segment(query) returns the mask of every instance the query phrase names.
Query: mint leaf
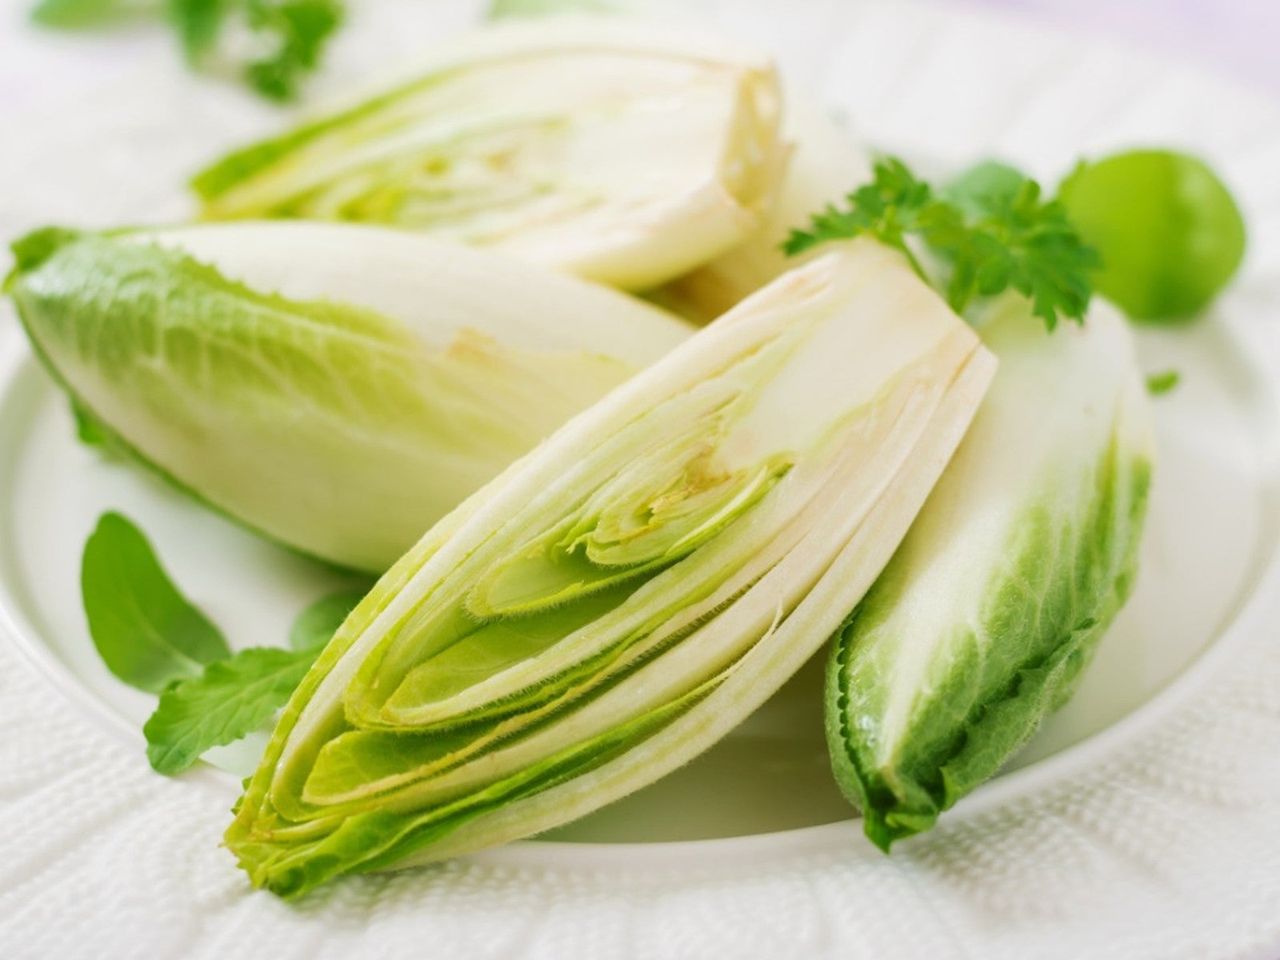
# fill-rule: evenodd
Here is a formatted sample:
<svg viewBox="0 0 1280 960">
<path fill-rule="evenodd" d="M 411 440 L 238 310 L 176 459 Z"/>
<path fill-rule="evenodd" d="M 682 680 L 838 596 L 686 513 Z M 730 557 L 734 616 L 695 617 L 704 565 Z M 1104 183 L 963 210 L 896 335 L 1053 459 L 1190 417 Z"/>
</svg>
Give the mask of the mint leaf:
<svg viewBox="0 0 1280 960">
<path fill-rule="evenodd" d="M 349 613 L 368 592 L 371 585 L 345 589 L 320 598 L 302 611 L 292 626 L 289 637 L 290 647 L 295 650 L 306 650 L 327 644 Z"/>
<path fill-rule="evenodd" d="M 82 599 L 94 645 L 109 670 L 123 682 L 146 691 L 158 692 L 176 679 L 198 674 L 205 665 L 229 656 L 230 651 L 220 631 L 178 591 L 158 561 L 149 542 L 133 523 L 117 512 L 104 513 L 85 545 L 81 569 Z"/>
<path fill-rule="evenodd" d="M 275 648 L 249 648 L 207 666 L 200 676 L 180 680 L 163 691 L 158 706 L 143 728 L 148 745 L 147 754 L 151 767 L 162 774 L 173 775 L 188 769 L 209 748 L 228 744 L 265 725 L 289 697 L 317 657 L 320 647 L 303 650 L 287 650 Z"/>
</svg>

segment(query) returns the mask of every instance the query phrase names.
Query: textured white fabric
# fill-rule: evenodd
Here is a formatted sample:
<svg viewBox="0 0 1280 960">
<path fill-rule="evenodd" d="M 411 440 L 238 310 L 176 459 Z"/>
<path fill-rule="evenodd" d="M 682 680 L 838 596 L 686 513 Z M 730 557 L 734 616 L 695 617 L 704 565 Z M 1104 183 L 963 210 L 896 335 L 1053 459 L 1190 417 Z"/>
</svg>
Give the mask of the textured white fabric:
<svg viewBox="0 0 1280 960">
<path fill-rule="evenodd" d="M 142 755 L 67 701 L 0 636 L 0 957 L 381 958 L 792 958 L 1150 958 L 1154 960 L 1273 960 L 1280 955 L 1280 648 L 1274 630 L 1257 629 L 1208 666 L 1179 703 L 1128 730 L 1109 750 L 1085 749 L 1056 779 L 979 797 L 931 834 L 882 856 L 859 839 L 856 825 L 818 828 L 756 843 L 719 842 L 656 854 L 540 858 L 535 845 L 421 871 L 338 882 L 295 908 L 249 889 L 219 841 L 233 796 L 208 776 L 168 781 L 151 773 Z M 1280 311 L 1280 128 L 1275 110 L 1213 82 L 1078 40 L 917 6 L 802 2 L 778 5 L 722 1 L 706 5 L 712 17 L 779 50 L 792 73 L 821 90 L 877 143 L 945 158 L 1000 152 L 1041 171 L 1061 169 L 1063 157 L 1124 141 L 1185 142 L 1215 158 L 1239 187 L 1252 218 L 1252 259 L 1234 301 Z M 280 115 L 229 86 L 183 74 L 166 36 L 145 27 L 108 37 L 36 36 L 21 24 L 21 4 L 11 4 L 1 31 L 0 233 L 9 238 L 36 224 L 158 221 L 184 215 L 183 176 L 226 145 L 278 126 Z M 472 3 L 361 0 L 317 93 L 340 89 L 369 62 L 387 63 L 474 17 Z M 1258 349 L 1274 353 L 1280 338 L 1265 329 L 1254 334 Z"/>
</svg>

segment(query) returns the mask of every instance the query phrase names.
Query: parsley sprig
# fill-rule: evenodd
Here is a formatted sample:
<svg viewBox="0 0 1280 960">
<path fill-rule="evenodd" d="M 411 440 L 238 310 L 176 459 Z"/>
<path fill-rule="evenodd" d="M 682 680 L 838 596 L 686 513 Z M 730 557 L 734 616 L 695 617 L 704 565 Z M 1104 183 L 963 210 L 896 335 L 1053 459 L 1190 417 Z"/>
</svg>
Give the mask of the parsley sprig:
<svg viewBox="0 0 1280 960">
<path fill-rule="evenodd" d="M 302 77 L 317 67 L 323 49 L 331 33 L 342 23 L 343 7 L 337 0 L 245 0 L 245 14 L 249 27 L 260 36 L 266 36 L 271 49 L 263 56 L 248 63 L 245 69 L 247 80 L 258 92 L 269 98 L 282 101 L 292 99 L 296 94 Z"/>
<path fill-rule="evenodd" d="M 901 251 L 924 280 L 933 282 L 912 245 L 916 242 L 932 253 L 945 267 L 941 285 L 951 308 L 961 313 L 973 300 L 1013 289 L 1031 299 L 1034 313 L 1052 330 L 1061 316 L 1081 322 L 1092 293 L 1089 273 L 1098 265 L 1097 253 L 1082 240 L 1058 201 L 1043 199 L 1039 183 L 1002 164 L 984 164 L 974 168 L 941 192 L 916 176 L 902 160 L 889 156 L 875 162 L 872 180 L 847 195 L 843 208 L 832 205 L 812 216 L 808 230 L 794 229 L 784 244 L 786 254 L 798 254 L 825 242 L 868 234 Z"/>
<path fill-rule="evenodd" d="M 169 18 L 180 37 L 188 62 L 199 67 L 213 52 L 224 29 L 238 18 L 259 43 L 262 52 L 242 65 L 244 79 L 261 95 L 281 102 L 295 97 L 304 76 L 315 68 L 330 37 L 343 21 L 342 0 L 166 0 L 165 6 Z M 39 0 L 32 12 L 33 19 L 47 26 L 76 29 L 94 27 L 145 14 L 149 8 L 132 0 Z"/>
</svg>

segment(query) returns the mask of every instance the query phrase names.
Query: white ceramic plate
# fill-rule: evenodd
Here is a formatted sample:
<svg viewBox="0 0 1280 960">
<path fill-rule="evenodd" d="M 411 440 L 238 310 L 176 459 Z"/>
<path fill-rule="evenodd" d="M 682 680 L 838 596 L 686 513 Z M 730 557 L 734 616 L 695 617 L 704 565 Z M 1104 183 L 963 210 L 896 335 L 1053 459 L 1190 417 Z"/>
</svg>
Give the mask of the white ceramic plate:
<svg viewBox="0 0 1280 960">
<path fill-rule="evenodd" d="M 1139 586 L 1072 703 L 1052 719 L 1003 776 L 960 805 L 933 834 L 901 845 L 888 859 L 863 842 L 827 772 L 815 663 L 725 742 L 672 778 L 541 840 L 431 870 L 341 882 L 295 910 L 247 889 L 217 840 L 236 790 L 233 776 L 208 766 L 174 783 L 147 771 L 138 731 L 153 701 L 111 679 L 93 652 L 78 604 L 78 555 L 100 511 L 121 508 L 144 526 L 177 581 L 240 646 L 280 643 L 295 612 L 336 584 L 334 575 L 259 541 L 134 471 L 104 462 L 74 442 L 65 406 L 7 322 L 0 336 L 0 701 L 0 955 L 386 956 L 408 951 L 481 957 L 1100 956 L 1231 958 L 1280 944 L 1280 656 L 1273 641 L 1280 590 L 1272 565 L 1280 529 L 1275 395 L 1280 352 L 1280 115 L 1266 103 L 1216 82 L 1121 51 L 948 7 L 827 2 L 725 3 L 699 5 L 723 28 L 777 51 L 789 78 L 818 92 L 873 144 L 945 165 L 1000 154 L 1052 181 L 1080 155 L 1137 143 L 1179 143 L 1211 158 L 1238 191 L 1250 220 L 1252 248 L 1244 275 L 1208 321 L 1185 331 L 1142 333 L 1143 365 L 1182 371 L 1181 387 L 1155 403 L 1160 459 Z M 8 237 L 39 223 L 153 222 L 183 215 L 182 176 L 227 145 L 274 128 L 280 117 L 234 90 L 180 74 L 164 36 L 144 30 L 96 40 L 37 36 L 8 24 L 0 70 L 0 103 L 15 104 L 0 162 L 0 233 Z M 474 3 L 363 2 L 320 85 L 331 89 L 475 17 Z M 228 771 L 252 764 L 252 744 L 213 757 Z"/>
</svg>

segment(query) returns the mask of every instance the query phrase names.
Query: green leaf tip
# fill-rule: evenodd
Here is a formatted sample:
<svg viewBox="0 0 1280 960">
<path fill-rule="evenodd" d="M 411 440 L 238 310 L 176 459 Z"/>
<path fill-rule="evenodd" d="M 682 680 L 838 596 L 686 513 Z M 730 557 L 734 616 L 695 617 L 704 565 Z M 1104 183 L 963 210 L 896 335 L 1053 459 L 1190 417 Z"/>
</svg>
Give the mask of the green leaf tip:
<svg viewBox="0 0 1280 960">
<path fill-rule="evenodd" d="M 18 274 L 36 269 L 60 249 L 80 238 L 83 234 L 78 230 L 57 226 L 47 226 L 35 230 L 12 242 L 10 248 L 15 260 L 14 267 L 6 279 L 5 286 L 6 291 Z"/>
</svg>

